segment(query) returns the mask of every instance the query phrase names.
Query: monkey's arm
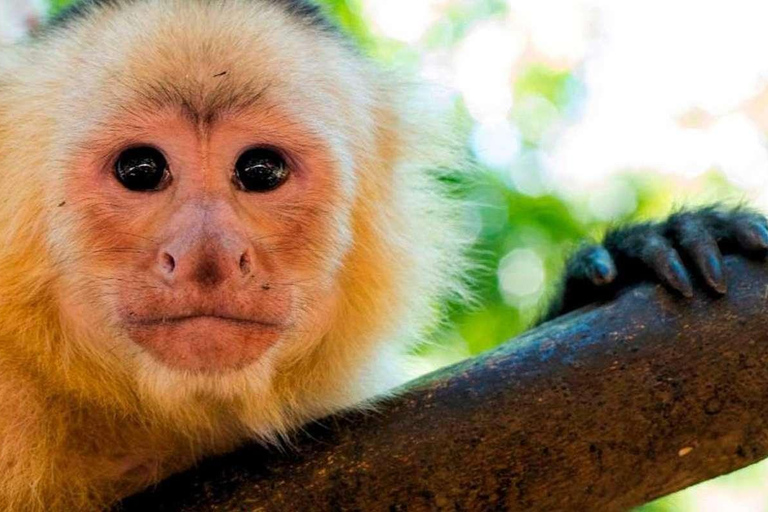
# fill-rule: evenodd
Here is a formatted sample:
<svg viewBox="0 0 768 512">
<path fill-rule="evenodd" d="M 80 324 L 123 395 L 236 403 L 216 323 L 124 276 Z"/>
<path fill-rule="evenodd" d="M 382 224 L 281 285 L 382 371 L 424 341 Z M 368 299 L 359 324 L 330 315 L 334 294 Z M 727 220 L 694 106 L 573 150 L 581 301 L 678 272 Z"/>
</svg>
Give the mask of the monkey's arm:
<svg viewBox="0 0 768 512">
<path fill-rule="evenodd" d="M 589 245 L 582 248 L 568 261 L 560 292 L 550 307 L 545 319 L 550 319 L 592 303 L 610 299 L 623 289 L 643 281 L 659 281 L 676 293 L 689 298 L 693 295 L 692 279 L 698 279 L 716 294 L 727 293 L 727 285 L 723 271 L 722 254 L 738 254 L 753 258 L 764 259 L 768 253 L 768 222 L 764 216 L 743 208 L 727 209 L 715 205 L 698 210 L 679 212 L 662 222 L 636 224 L 610 231 L 601 245 Z"/>
</svg>

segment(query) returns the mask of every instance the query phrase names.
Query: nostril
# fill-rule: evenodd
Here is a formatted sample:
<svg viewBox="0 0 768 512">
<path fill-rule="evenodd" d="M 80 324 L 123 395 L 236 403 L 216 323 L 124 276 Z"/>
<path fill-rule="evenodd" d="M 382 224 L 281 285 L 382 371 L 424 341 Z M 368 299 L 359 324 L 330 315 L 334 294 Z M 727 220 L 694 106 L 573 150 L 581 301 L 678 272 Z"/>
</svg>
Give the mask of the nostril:
<svg viewBox="0 0 768 512">
<path fill-rule="evenodd" d="M 167 253 L 163 253 L 162 258 L 162 262 L 163 270 L 169 274 L 173 273 L 176 267 L 175 259 L 171 255 Z"/>
<path fill-rule="evenodd" d="M 243 275 L 248 275 L 251 271 L 251 262 L 250 257 L 247 251 L 241 255 L 239 263 L 240 270 Z"/>
</svg>

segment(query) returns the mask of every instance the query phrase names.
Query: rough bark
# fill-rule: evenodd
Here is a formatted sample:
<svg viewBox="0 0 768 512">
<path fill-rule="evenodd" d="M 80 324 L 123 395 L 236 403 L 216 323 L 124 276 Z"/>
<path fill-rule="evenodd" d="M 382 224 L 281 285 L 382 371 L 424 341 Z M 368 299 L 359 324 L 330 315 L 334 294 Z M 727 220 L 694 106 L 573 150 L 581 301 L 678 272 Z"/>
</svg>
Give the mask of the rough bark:
<svg viewBox="0 0 768 512">
<path fill-rule="evenodd" d="M 708 296 L 702 290 L 694 300 L 677 299 L 658 287 L 647 285 L 632 289 L 614 301 L 591 310 L 583 310 L 540 327 L 487 354 L 443 370 L 408 385 L 401 394 L 378 405 L 378 413 L 348 413 L 324 421 L 299 438 L 287 453 L 250 446 L 167 480 L 156 489 L 126 501 L 123 510 L 251 510 L 284 511 L 337 510 L 387 511 L 456 510 L 623 510 L 759 461 L 768 454 L 768 269 L 763 264 L 728 259 L 729 293 L 724 299 Z"/>
</svg>

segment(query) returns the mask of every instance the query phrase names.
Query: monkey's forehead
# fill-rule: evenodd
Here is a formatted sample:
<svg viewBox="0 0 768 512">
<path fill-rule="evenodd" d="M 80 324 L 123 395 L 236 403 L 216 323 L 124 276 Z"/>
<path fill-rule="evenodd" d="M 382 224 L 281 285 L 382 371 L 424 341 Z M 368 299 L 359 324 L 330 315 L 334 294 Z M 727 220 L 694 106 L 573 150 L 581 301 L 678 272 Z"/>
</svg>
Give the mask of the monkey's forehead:
<svg viewBox="0 0 768 512">
<path fill-rule="evenodd" d="M 83 18 L 50 32 L 36 41 L 40 50 L 33 59 L 43 82 L 60 88 L 55 94 L 62 109 L 80 113 L 123 108 L 151 110 L 177 106 L 189 117 L 203 121 L 215 119 L 221 112 L 269 108 L 277 105 L 289 110 L 311 112 L 316 119 L 331 122 L 343 112 L 366 112 L 376 87 L 368 66 L 341 38 L 306 23 L 303 18 L 296 18 L 286 6 L 295 4 L 286 0 L 224 0 L 217 2 L 202 0 L 98 0 L 92 7 L 81 7 L 78 15 Z"/>
<path fill-rule="evenodd" d="M 59 29 L 88 18 L 105 9 L 113 9 L 118 10 L 135 3 L 147 0 L 77 0 L 59 13 L 45 24 L 42 31 Z M 234 0 L 235 2 L 242 1 L 274 6 L 279 8 L 293 18 L 315 28 L 326 31 L 337 32 L 337 28 L 313 0 Z M 233 0 L 222 0 L 232 2 Z"/>
</svg>

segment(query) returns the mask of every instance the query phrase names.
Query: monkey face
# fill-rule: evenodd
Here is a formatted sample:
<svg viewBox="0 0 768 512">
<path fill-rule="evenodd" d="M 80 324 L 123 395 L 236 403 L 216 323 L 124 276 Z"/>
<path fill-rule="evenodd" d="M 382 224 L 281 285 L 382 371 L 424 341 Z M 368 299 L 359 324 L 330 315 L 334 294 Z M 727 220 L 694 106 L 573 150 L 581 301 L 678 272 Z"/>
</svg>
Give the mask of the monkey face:
<svg viewBox="0 0 768 512">
<path fill-rule="evenodd" d="M 320 143 L 309 145 L 310 136 L 271 109 L 269 118 L 257 109 L 245 113 L 226 115 L 206 123 L 206 127 L 173 109 L 158 115 L 145 114 L 132 122 L 137 131 L 120 129 L 121 136 L 110 142 L 108 155 L 83 153 L 65 182 L 67 204 L 78 205 L 72 238 L 88 240 L 73 285 L 81 286 L 85 274 L 89 290 L 98 296 L 81 298 L 86 302 L 103 304 L 112 324 L 139 347 L 170 368 L 193 371 L 216 372 L 246 367 L 295 332 L 322 329 L 318 314 L 327 315 L 334 302 L 334 274 L 345 249 L 343 208 L 332 210 L 345 202 L 338 183 L 338 165 Z M 71 289 L 64 302 L 75 302 L 84 294 Z"/>
<path fill-rule="evenodd" d="M 461 292 L 463 238 L 459 226 L 460 208 L 448 197 L 436 169 L 446 168 L 456 155 L 453 132 L 411 100 L 410 85 L 372 65 L 338 36 L 271 2 L 112 2 L 43 36 L 14 58 L 0 63 L 4 71 L 0 103 L 0 129 L 0 186 L 8 192 L 0 206 L 0 269 L 6 269 L 0 287 L 11 300 L 0 303 L 0 337 L 17 340 L 13 349 L 67 381 L 124 400 L 127 394 L 185 418 L 199 396 L 237 403 L 251 428 L 287 424 L 330 411 L 396 384 L 402 377 L 379 363 L 385 344 L 388 364 L 399 357 L 434 319 L 435 305 L 448 295 Z"/>
<path fill-rule="evenodd" d="M 278 48 L 262 45 L 261 58 L 229 48 L 227 26 L 205 25 L 206 35 L 172 34 L 160 29 L 146 52 L 138 42 L 120 63 L 98 62 L 82 72 L 95 73 L 88 92 L 76 88 L 68 108 L 76 115 L 77 124 L 62 116 L 61 124 L 71 123 L 69 144 L 77 148 L 64 163 L 59 195 L 65 203 L 57 212 L 53 241 L 66 263 L 60 294 L 68 320 L 86 330 L 95 304 L 116 336 L 166 367 L 187 372 L 221 373 L 246 368 L 278 346 L 322 338 L 337 302 L 337 275 L 350 245 L 350 221 L 355 188 L 352 158 L 343 141 L 351 136 L 338 126 L 337 112 L 354 109 L 339 93 L 319 95 L 318 91 L 348 88 L 337 76 L 333 80 Z M 114 76 L 131 76 L 130 82 L 116 81 Z M 200 50 L 200 39 L 208 43 L 208 50 Z M 166 61 L 156 55 L 173 55 Z"/>
</svg>

